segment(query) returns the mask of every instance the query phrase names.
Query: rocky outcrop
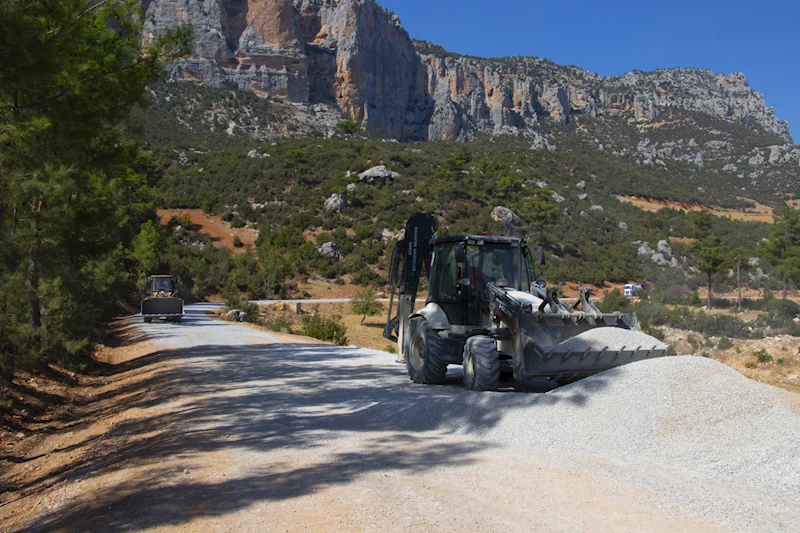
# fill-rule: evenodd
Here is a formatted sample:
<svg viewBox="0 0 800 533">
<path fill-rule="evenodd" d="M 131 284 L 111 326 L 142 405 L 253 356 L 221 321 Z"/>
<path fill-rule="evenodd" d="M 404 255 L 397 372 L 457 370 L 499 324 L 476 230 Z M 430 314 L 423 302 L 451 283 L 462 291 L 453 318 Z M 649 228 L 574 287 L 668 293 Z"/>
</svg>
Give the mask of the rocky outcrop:
<svg viewBox="0 0 800 533">
<path fill-rule="evenodd" d="M 179 23 L 188 22 L 196 29 L 192 56 L 169 67 L 171 78 L 216 86 L 231 84 L 259 95 L 298 104 L 325 104 L 358 123 L 369 134 L 392 138 L 468 140 L 478 132 L 534 136 L 534 146 L 549 149 L 553 146 L 534 131 L 543 119 L 565 125 L 576 115 L 598 117 L 625 114 L 631 122 L 654 122 L 667 108 L 680 108 L 763 130 L 791 143 L 788 124 L 778 119 L 761 94 L 750 88 L 744 74 L 718 74 L 705 70 L 677 68 L 648 73 L 633 71 L 622 76 L 605 78 L 577 67 L 563 67 L 539 58 L 485 59 L 448 54 L 426 43 L 413 43 L 397 17 L 371 0 L 205 0 L 187 3 L 170 0 L 143 0 L 145 41 Z"/>
<path fill-rule="evenodd" d="M 395 16 L 371 0 L 207 0 L 200 2 L 175 2 L 171 0 L 153 0 L 145 3 L 145 42 L 177 23 L 191 23 L 196 30 L 192 56 L 169 67 L 171 79 L 192 81 L 213 86 L 232 84 L 260 95 L 295 103 L 325 103 L 335 107 L 371 134 L 390 138 L 427 137 L 427 125 L 434 108 L 426 90 L 425 68 L 417 57 L 412 41 Z"/>
</svg>

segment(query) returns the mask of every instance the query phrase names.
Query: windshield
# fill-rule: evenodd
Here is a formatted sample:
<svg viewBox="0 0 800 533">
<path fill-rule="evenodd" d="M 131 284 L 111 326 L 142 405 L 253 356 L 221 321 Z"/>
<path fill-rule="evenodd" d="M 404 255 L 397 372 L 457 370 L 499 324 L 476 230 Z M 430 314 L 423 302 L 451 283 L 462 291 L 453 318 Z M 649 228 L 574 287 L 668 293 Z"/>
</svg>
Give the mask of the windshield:
<svg viewBox="0 0 800 533">
<path fill-rule="evenodd" d="M 530 292 L 530 280 L 526 256 L 518 246 L 488 243 L 478 246 L 467 246 L 467 261 L 473 286 L 481 292 L 489 281 L 499 285 L 504 285 L 509 288 L 526 292 Z"/>
<path fill-rule="evenodd" d="M 172 284 L 170 278 L 152 278 L 152 288 L 153 292 L 172 292 Z"/>
</svg>

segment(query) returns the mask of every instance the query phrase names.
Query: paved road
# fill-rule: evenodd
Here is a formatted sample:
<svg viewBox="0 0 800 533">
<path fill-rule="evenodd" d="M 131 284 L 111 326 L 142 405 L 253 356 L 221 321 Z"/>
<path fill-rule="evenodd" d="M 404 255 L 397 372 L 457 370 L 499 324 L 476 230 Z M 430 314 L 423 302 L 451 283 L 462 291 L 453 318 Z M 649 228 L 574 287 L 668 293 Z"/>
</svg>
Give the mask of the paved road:
<svg viewBox="0 0 800 533">
<path fill-rule="evenodd" d="M 184 323 L 136 323 L 162 350 L 127 371 L 141 376 L 141 382 L 122 391 L 120 412 L 102 426 L 107 433 L 100 452 L 42 498 L 36 521 L 25 525 L 32 530 L 152 531 L 538 531 L 792 531 L 798 522 L 798 488 L 698 467 L 700 460 L 683 452 L 673 453 L 641 439 L 641 427 L 647 427 L 646 438 L 655 439 L 675 423 L 682 433 L 695 431 L 667 418 L 660 427 L 636 402 L 636 394 L 624 396 L 613 382 L 597 378 L 544 395 L 510 384 L 500 393 L 472 393 L 463 390 L 459 368 L 452 368 L 443 386 L 412 385 L 393 355 L 376 351 L 314 344 L 280 343 L 274 336 L 249 327 L 212 320 L 204 314 L 212 304 L 188 305 Z M 712 463 L 723 465 L 742 449 L 727 451 L 713 449 Z M 648 406 L 660 391 L 645 379 L 640 388 Z"/>
</svg>

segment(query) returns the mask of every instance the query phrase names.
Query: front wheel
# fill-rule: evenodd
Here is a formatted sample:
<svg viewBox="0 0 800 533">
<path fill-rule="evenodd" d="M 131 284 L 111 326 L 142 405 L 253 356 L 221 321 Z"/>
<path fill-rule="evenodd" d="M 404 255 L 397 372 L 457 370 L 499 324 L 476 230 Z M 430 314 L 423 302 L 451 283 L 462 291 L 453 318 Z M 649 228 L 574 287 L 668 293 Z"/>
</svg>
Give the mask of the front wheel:
<svg viewBox="0 0 800 533">
<path fill-rule="evenodd" d="M 447 371 L 447 362 L 443 360 L 443 350 L 442 339 L 424 318 L 411 320 L 406 339 L 406 359 L 409 376 L 412 381 L 423 384 L 431 384 L 440 382 L 444 377 Z"/>
<path fill-rule="evenodd" d="M 494 391 L 498 389 L 500 374 L 500 362 L 495 340 L 489 336 L 479 335 L 467 339 L 464 347 L 463 358 L 464 384 L 467 390 L 486 391 Z"/>
<path fill-rule="evenodd" d="M 143 321 L 146 323 L 150 323 L 152 321 L 152 317 L 143 317 Z"/>
</svg>

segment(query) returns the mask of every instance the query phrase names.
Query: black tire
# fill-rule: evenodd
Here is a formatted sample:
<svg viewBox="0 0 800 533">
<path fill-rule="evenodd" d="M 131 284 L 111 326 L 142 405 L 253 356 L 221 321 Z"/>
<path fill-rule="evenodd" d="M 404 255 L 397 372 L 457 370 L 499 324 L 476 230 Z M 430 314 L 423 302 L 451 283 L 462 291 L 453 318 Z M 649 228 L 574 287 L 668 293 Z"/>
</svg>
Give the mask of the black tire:
<svg viewBox="0 0 800 533">
<path fill-rule="evenodd" d="M 152 317 L 144 317 L 143 320 L 146 323 L 150 323 L 152 321 Z"/>
<path fill-rule="evenodd" d="M 443 358 L 443 349 L 442 340 L 426 319 L 422 318 L 412 320 L 409 326 L 409 330 L 406 339 L 406 348 L 405 353 L 408 373 L 411 380 L 421 384 L 432 384 L 440 382 L 444 377 L 447 371 L 447 363 Z"/>
<path fill-rule="evenodd" d="M 180 323 L 182 319 L 182 317 L 176 317 L 171 320 L 176 323 Z"/>
<path fill-rule="evenodd" d="M 494 391 L 498 389 L 500 373 L 500 362 L 495 340 L 489 336 L 480 335 L 471 337 L 466 341 L 463 354 L 464 382 L 466 390 L 487 391 Z"/>
</svg>

